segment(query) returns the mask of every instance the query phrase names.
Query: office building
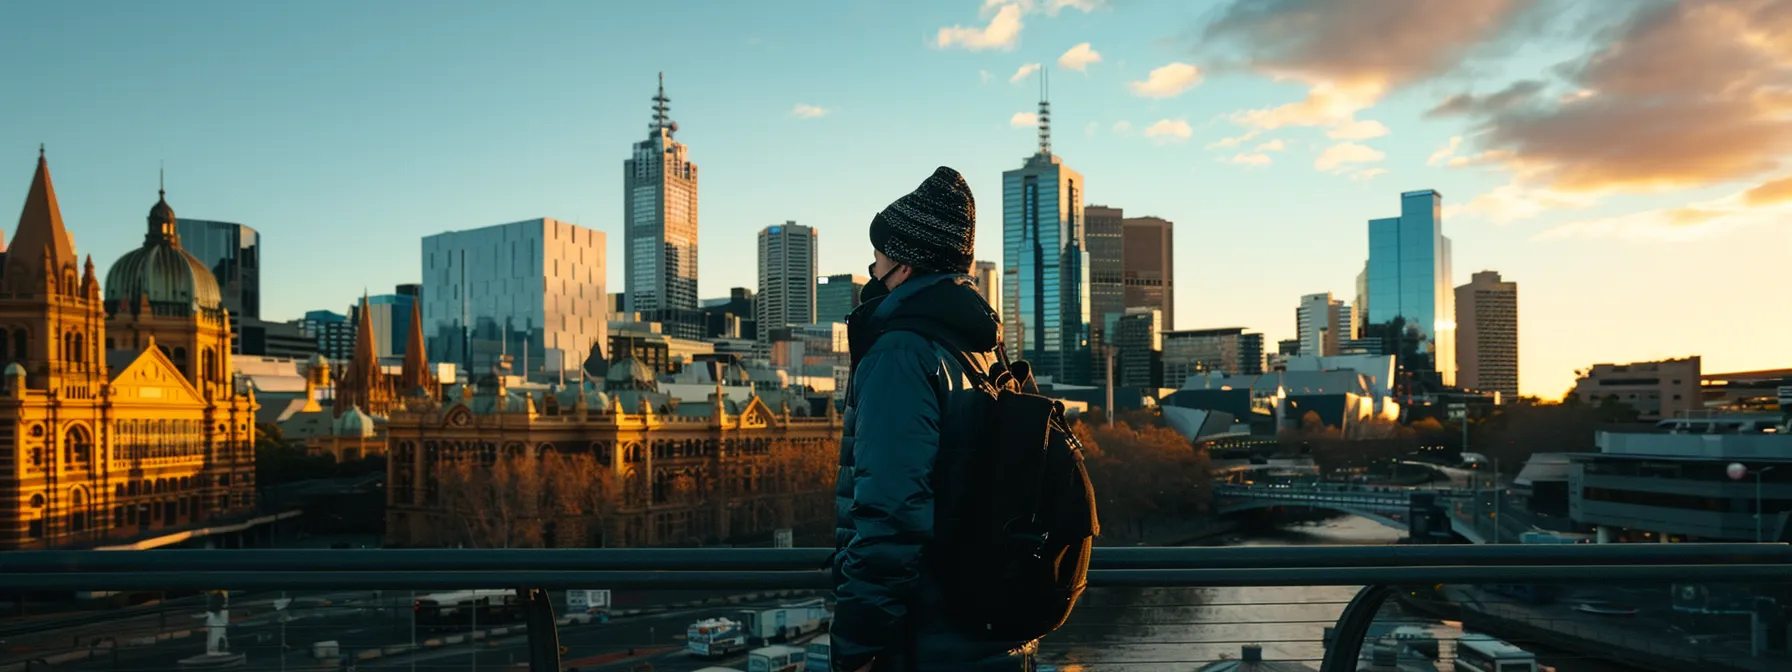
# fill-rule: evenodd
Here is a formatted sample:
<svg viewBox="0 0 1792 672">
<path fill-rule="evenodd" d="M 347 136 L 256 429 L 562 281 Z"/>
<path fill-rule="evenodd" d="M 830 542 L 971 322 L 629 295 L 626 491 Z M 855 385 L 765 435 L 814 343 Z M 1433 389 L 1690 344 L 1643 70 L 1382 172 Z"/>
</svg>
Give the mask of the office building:
<svg viewBox="0 0 1792 672">
<path fill-rule="evenodd" d="M 978 289 L 986 301 L 995 310 L 998 315 L 1002 314 L 1003 307 L 1001 285 L 1001 276 L 999 268 L 994 262 L 986 261 L 975 261 L 973 267 L 973 273 Z"/>
<path fill-rule="evenodd" d="M 1117 321 L 1125 314 L 1126 304 L 1124 276 L 1126 263 L 1123 230 L 1124 214 L 1121 208 L 1090 205 L 1082 208 L 1086 226 L 1085 237 L 1088 254 L 1089 302 L 1091 319 L 1091 343 L 1096 347 L 1109 344 Z"/>
<path fill-rule="evenodd" d="M 1596 434 L 1597 453 L 1568 453 L 1567 486 L 1570 518 L 1577 524 L 1596 527 L 1597 541 L 1767 542 L 1787 542 L 1789 516 L 1792 512 L 1792 435 L 1778 414 L 1701 417 L 1692 422 L 1672 423 L 1672 429 L 1642 433 L 1601 431 Z M 1731 464 L 1743 467 L 1737 476 L 1730 473 Z"/>
<path fill-rule="evenodd" d="M 1397 360 L 1401 371 L 1412 374 L 1415 385 L 1430 388 L 1453 386 L 1455 377 L 1455 318 L 1450 239 L 1443 235 L 1441 216 L 1441 195 L 1433 189 L 1402 193 L 1400 216 L 1369 221 L 1368 312 L 1366 331 L 1361 337 L 1379 337 Z"/>
<path fill-rule="evenodd" d="M 868 276 L 853 274 L 837 274 L 816 279 L 816 318 L 818 322 L 845 322 L 847 316 L 859 304 L 859 297 L 864 286 L 869 280 Z"/>
<path fill-rule="evenodd" d="M 366 301 L 374 331 L 373 342 L 376 358 L 381 359 L 401 357 L 405 355 L 406 340 L 411 331 L 411 318 L 416 300 L 416 294 L 395 293 L 370 296 Z M 359 310 L 358 306 L 351 310 Z M 404 286 L 398 288 L 403 291 Z"/>
<path fill-rule="evenodd" d="M 1348 335 L 1342 340 L 1347 341 L 1365 338 L 1364 327 L 1368 318 L 1368 266 L 1366 262 L 1364 268 L 1356 277 L 1355 290 L 1355 296 L 1352 303 L 1351 318 Z"/>
<path fill-rule="evenodd" d="M 423 317 L 429 360 L 455 363 L 473 376 L 485 375 L 506 356 L 515 363 L 514 375 L 558 377 L 562 372 L 575 371 L 593 349 L 602 349 L 607 335 L 605 233 L 562 221 L 544 218 L 429 236 L 422 239 Z"/>
<path fill-rule="evenodd" d="M 757 340 L 757 324 L 754 290 L 750 288 L 737 287 L 731 288 L 729 297 L 705 300 L 701 308 L 706 328 L 706 338 L 715 338 Z"/>
<path fill-rule="evenodd" d="M 1458 384 L 1462 388 L 1502 393 L 1506 399 L 1516 399 L 1519 393 L 1518 292 L 1516 283 L 1502 280 L 1497 271 L 1482 271 L 1472 275 L 1471 282 L 1454 289 L 1458 324 L 1457 346 Z"/>
<path fill-rule="evenodd" d="M 1139 387 L 1155 389 L 1163 386 L 1161 310 L 1149 307 L 1132 307 L 1117 321 L 1113 339 L 1116 350 L 1114 384 L 1119 387 Z"/>
<path fill-rule="evenodd" d="M 643 314 L 643 319 L 663 323 L 669 334 L 683 338 L 702 338 L 704 327 L 698 307 L 698 166 L 689 160 L 687 146 L 674 139 L 679 126 L 669 118 L 669 98 L 665 96 L 662 74 L 647 138 L 633 145 L 631 157 L 624 161 L 625 285 L 629 311 Z"/>
<path fill-rule="evenodd" d="M 1125 308 L 1145 307 L 1157 309 L 1161 312 L 1160 329 L 1169 330 L 1174 326 L 1174 306 L 1173 223 L 1158 217 L 1133 217 L 1123 220 L 1124 263 L 1123 267 L 1124 301 Z"/>
<path fill-rule="evenodd" d="M 814 323 L 816 312 L 816 268 L 817 232 L 811 227 L 787 222 L 762 229 L 758 235 L 758 287 L 755 319 L 765 330 L 789 325 Z"/>
<path fill-rule="evenodd" d="M 1006 346 L 1009 352 L 1030 361 L 1039 375 L 1061 384 L 1089 384 L 1092 370 L 1089 354 L 1091 319 L 1089 261 L 1084 232 L 1084 179 L 1050 151 L 1050 103 L 1043 99 L 1040 104 L 1038 150 L 1020 167 L 1003 173 L 1003 296 Z"/>
<path fill-rule="evenodd" d="M 1701 357 L 1695 356 L 1681 359 L 1624 364 L 1597 364 L 1584 371 L 1578 380 L 1572 394 L 1587 404 L 1622 403 L 1637 411 L 1641 420 L 1648 421 L 1683 416 L 1689 411 L 1702 408 L 1701 387 Z"/>
<path fill-rule="evenodd" d="M 1171 386 L 1179 386 L 1190 376 L 1203 372 L 1218 371 L 1233 375 L 1260 375 L 1264 370 L 1263 334 L 1258 333 L 1246 333 L 1243 327 L 1189 330 L 1163 330 L 1161 339 L 1162 383 Z"/>
<path fill-rule="evenodd" d="M 302 321 L 286 322 L 269 322 L 255 318 L 245 317 L 236 321 L 243 341 L 235 345 L 235 354 L 257 357 L 272 357 L 305 360 L 321 352 L 317 338 L 308 335 Z"/>
<path fill-rule="evenodd" d="M 354 322 L 345 315 L 326 310 L 307 311 L 302 319 L 298 323 L 302 336 L 315 342 L 315 353 L 337 362 L 346 362 L 352 357 L 355 334 Z"/>
<path fill-rule="evenodd" d="M 1342 339 L 1340 335 L 1350 322 L 1350 307 L 1339 300 L 1333 299 L 1330 292 L 1302 296 L 1296 314 L 1299 354 L 1318 356 L 1338 356 Z"/>
<path fill-rule="evenodd" d="M 254 228 L 234 223 L 202 220 L 180 219 L 177 224 L 182 247 L 210 270 L 219 284 L 223 306 L 228 312 L 236 353 L 241 355 L 244 338 L 242 318 L 260 319 L 259 248 L 259 234 Z"/>
<path fill-rule="evenodd" d="M 1299 339 L 1282 339 L 1277 342 L 1277 354 L 1287 357 L 1299 355 L 1301 351 Z"/>
</svg>

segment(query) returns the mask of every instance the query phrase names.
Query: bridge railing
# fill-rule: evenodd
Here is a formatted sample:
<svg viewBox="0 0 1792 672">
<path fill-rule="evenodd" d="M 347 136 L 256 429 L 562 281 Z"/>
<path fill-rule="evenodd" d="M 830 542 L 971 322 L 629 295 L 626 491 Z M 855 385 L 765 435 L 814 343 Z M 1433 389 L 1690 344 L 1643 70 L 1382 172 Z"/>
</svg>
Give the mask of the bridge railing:
<svg viewBox="0 0 1792 672">
<path fill-rule="evenodd" d="M 830 549 L 418 550 L 181 550 L 126 552 L 24 552 L 0 554 L 0 594 L 14 599 L 15 618 L 0 620 L 0 670 L 168 670 L 230 665 L 260 670 L 383 669 L 523 669 L 555 672 L 638 660 L 666 672 L 712 664 L 688 657 L 687 626 L 696 621 L 828 595 Z M 1241 656 L 1304 662 L 1324 672 L 1353 672 L 1362 657 L 1426 655 L 1439 662 L 1464 653 L 1463 627 L 1488 632 L 1545 655 L 1620 658 L 1629 650 L 1686 664 L 1656 669 L 1765 671 L 1786 658 L 1786 607 L 1792 600 L 1792 548 L 1785 545 L 1639 545 L 1098 548 L 1087 594 L 1070 624 L 1041 643 L 1044 665 L 1086 664 L 1098 669 L 1193 669 L 1194 664 Z M 115 604 L 112 611 L 20 619 L 17 610 L 44 609 L 78 591 L 91 603 L 156 593 L 163 600 L 152 606 Z M 444 609 L 469 598 L 493 600 L 486 609 Z M 183 596 L 199 591 L 233 591 L 228 599 Z M 760 633 L 803 641 L 813 632 Z M 738 651 L 718 663 L 745 669 Z M 1430 637 L 1431 649 L 1403 646 Z"/>
</svg>

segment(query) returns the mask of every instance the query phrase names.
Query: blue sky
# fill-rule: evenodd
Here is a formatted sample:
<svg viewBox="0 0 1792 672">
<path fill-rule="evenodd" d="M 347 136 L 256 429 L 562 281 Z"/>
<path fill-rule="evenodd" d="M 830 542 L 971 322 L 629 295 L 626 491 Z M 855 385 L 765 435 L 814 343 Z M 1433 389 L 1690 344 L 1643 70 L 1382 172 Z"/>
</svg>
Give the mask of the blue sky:
<svg viewBox="0 0 1792 672">
<path fill-rule="evenodd" d="M 792 2 L 246 3 L 191 0 L 174 3 L 8 3 L 0 8 L 0 195 L 21 204 L 39 142 L 44 142 L 75 245 L 103 268 L 137 243 L 164 163 L 170 202 L 181 216 L 243 222 L 264 234 L 264 318 L 285 319 L 418 279 L 420 236 L 547 215 L 610 232 L 610 291 L 621 291 L 622 162 L 646 130 L 656 73 L 664 71 L 679 135 L 700 167 L 701 294 L 754 284 L 753 235 L 786 219 L 820 228 L 822 273 L 861 272 L 871 254 L 864 229 L 871 215 L 943 164 L 961 170 L 983 202 L 978 257 L 1000 261 L 999 176 L 1033 151 L 1035 130 L 1014 117 L 1036 109 L 1038 74 L 1011 79 L 1030 62 L 1050 70 L 1056 152 L 1087 177 L 1089 201 L 1176 222 L 1177 328 L 1247 326 L 1288 339 L 1299 295 L 1330 290 L 1348 301 L 1366 252 L 1366 220 L 1398 213 L 1398 192 L 1432 187 L 1444 193 L 1458 284 L 1488 268 L 1520 283 L 1523 391 L 1555 397 L 1572 384 L 1574 369 L 1596 363 L 1703 354 L 1707 372 L 1792 366 L 1778 272 L 1792 243 L 1791 134 L 1774 128 L 1789 121 L 1792 14 L 1784 0 L 1746 0 L 1717 10 L 1702 2 L 1581 3 L 1545 0 L 1480 0 L 1414 5 L 1376 1 L 969 0 Z M 1738 72 L 1720 92 L 1685 70 Z M 1677 59 L 1642 59 L 1643 46 L 1672 42 Z"/>
</svg>

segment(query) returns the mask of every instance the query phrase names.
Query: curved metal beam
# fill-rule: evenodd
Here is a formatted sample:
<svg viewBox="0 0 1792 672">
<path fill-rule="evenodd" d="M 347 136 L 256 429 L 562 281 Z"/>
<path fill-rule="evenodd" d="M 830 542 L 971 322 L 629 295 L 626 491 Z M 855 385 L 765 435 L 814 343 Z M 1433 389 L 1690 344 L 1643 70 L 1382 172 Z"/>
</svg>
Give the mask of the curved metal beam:
<svg viewBox="0 0 1792 672">
<path fill-rule="evenodd" d="M 527 628 L 527 648 L 530 654 L 530 672 L 561 672 L 560 647 L 558 643 L 557 626 L 548 592 L 540 588 L 523 588 L 516 591 L 523 601 Z"/>
<path fill-rule="evenodd" d="M 1369 585 L 1362 588 L 1341 613 L 1333 629 L 1332 645 L 1326 653 L 1319 672 L 1357 672 L 1361 651 L 1369 630 L 1384 603 L 1394 594 L 1395 588 L 1387 585 Z"/>
</svg>

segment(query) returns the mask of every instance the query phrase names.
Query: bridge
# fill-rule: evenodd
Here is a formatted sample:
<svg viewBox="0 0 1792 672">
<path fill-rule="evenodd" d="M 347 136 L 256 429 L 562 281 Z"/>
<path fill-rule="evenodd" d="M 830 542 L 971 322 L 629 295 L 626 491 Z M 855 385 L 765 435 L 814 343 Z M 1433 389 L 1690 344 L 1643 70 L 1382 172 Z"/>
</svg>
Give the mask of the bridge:
<svg viewBox="0 0 1792 672">
<path fill-rule="evenodd" d="M 1476 544 L 1483 544 L 1498 540 L 1515 541 L 1530 528 L 1515 516 L 1501 521 L 1494 502 L 1498 492 L 1452 490 L 1427 490 L 1345 484 L 1260 484 L 1244 485 L 1227 483 L 1214 485 L 1215 512 L 1225 514 L 1268 508 L 1306 508 L 1336 511 L 1358 516 L 1405 531 L 1414 539 L 1454 534 Z"/>
<path fill-rule="evenodd" d="M 826 595 L 832 586 L 828 548 L 730 549 L 398 550 L 259 550 L 95 552 L 26 551 L 0 554 L 0 595 L 16 591 L 245 591 L 203 606 L 207 619 L 175 618 L 170 636 L 112 625 L 102 638 L 68 637 L 30 649 L 23 636 L 9 637 L 7 654 L 28 658 L 0 663 L 0 669 L 78 672 L 130 669 L 200 669 L 215 658 L 260 671 L 362 667 L 370 669 L 496 669 L 558 672 L 633 663 L 673 672 L 735 661 L 693 661 L 676 638 L 693 621 L 753 606 L 774 607 L 794 593 Z M 1138 645 L 1114 628 L 1116 608 L 1149 609 L 1155 617 L 1192 599 L 1173 591 L 1237 589 L 1248 604 L 1201 603 L 1202 615 L 1182 614 L 1208 630 L 1184 642 L 1160 633 L 1150 639 L 1158 669 L 1190 669 L 1226 656 L 1317 663 L 1319 672 L 1351 672 L 1378 641 L 1369 636 L 1387 600 L 1479 611 L 1483 627 L 1509 622 L 1504 639 L 1529 638 L 1662 672 L 1777 672 L 1788 654 L 1785 640 L 1727 621 L 1723 637 L 1688 638 L 1668 632 L 1653 618 L 1614 619 L 1574 612 L 1571 604 L 1527 606 L 1490 598 L 1483 585 L 1635 586 L 1666 597 L 1691 584 L 1753 595 L 1792 583 L 1792 548 L 1784 544 L 1617 544 L 1576 545 L 1098 548 L 1092 558 L 1088 593 L 1067 628 L 1043 640 L 1041 662 L 1061 664 L 1075 656 L 1102 655 L 1103 647 Z M 415 612 L 402 592 L 446 589 L 515 589 L 518 610 L 507 622 L 462 624 L 459 632 L 411 634 Z M 601 620 L 584 610 L 558 616 L 549 592 L 594 587 L 616 591 Z M 1286 591 L 1301 591 L 1300 604 L 1318 607 L 1323 621 L 1265 621 L 1261 609 L 1230 616 L 1212 610 L 1280 605 Z M 369 619 L 384 626 L 348 631 L 351 611 L 389 611 Z M 664 602 L 625 604 L 623 596 L 678 590 Z M 1350 505 L 1379 508 L 1392 498 L 1357 497 Z M 1276 627 L 1276 647 L 1259 647 L 1265 625 Z M 1234 619 L 1252 627 L 1227 634 L 1212 629 Z M 335 594 L 288 600 L 286 591 L 326 591 Z M 1172 591 L 1156 598 L 1136 601 L 1141 590 Z M 1785 631 L 1783 616 L 1775 612 L 1770 625 Z M 318 613 L 300 611 L 308 600 Z"/>
</svg>

